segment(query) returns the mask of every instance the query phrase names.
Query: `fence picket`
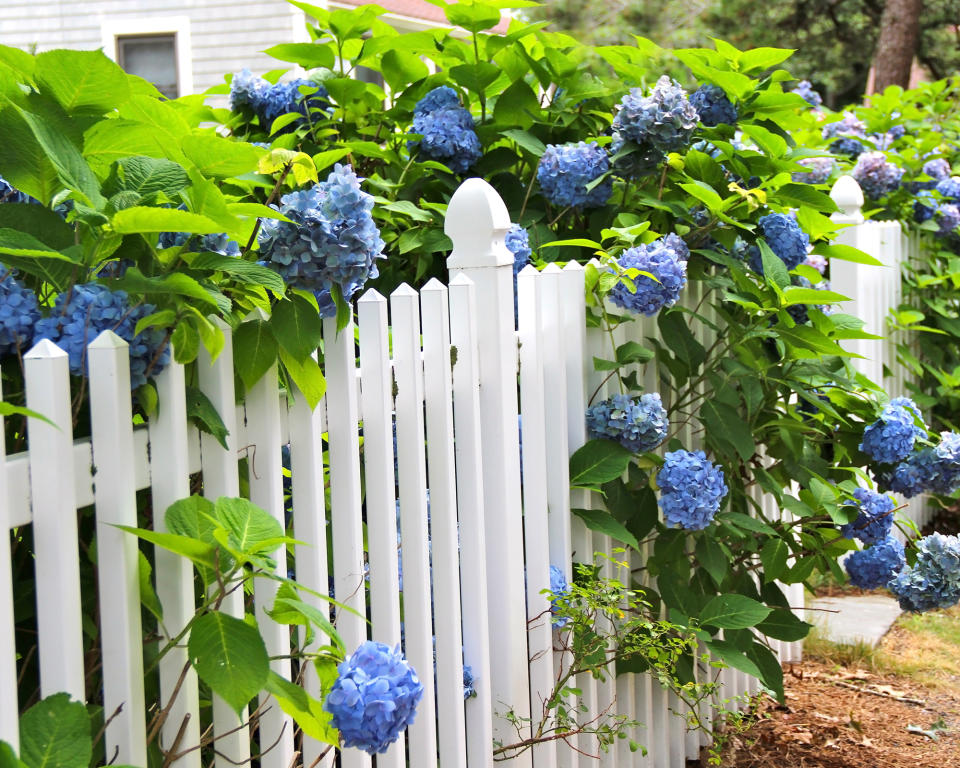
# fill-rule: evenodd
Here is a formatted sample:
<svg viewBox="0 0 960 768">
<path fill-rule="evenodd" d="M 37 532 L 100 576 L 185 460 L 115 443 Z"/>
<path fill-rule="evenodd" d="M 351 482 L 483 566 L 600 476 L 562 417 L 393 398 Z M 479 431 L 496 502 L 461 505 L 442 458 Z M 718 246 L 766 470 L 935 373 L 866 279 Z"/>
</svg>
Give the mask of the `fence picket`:
<svg viewBox="0 0 960 768">
<path fill-rule="evenodd" d="M 471 280 L 462 274 L 452 277 L 449 285 L 451 337 L 451 345 L 457 356 L 453 369 L 455 452 L 461 540 L 469 544 L 461 549 L 461 601 L 472 609 L 462 613 L 464 662 L 470 665 L 474 675 L 476 695 L 466 702 L 467 762 L 470 768 L 493 768 L 493 715 L 486 565 L 486 533 L 483 507 L 480 390 L 477 348 L 477 318 L 475 289 Z"/>
<path fill-rule="evenodd" d="M 19 717 L 14 610 L 14 602 L 10 540 L 12 527 L 10 519 L 4 418 L 0 415 L 0 739 L 11 745 L 19 753 Z M 0 401 L 2 401 L 2 382 L 0 382 Z"/>
<path fill-rule="evenodd" d="M 417 292 L 404 283 L 393 292 L 390 299 L 393 334 L 394 371 L 396 379 L 396 418 L 401 526 L 401 561 L 403 576 L 405 643 L 406 656 L 424 685 L 424 695 L 420 705 L 422 712 L 435 712 L 430 554 L 429 509 L 426 480 L 423 370 L 420 341 L 420 320 Z M 417 718 L 409 730 L 410 760 L 425 768 L 435 768 L 437 764 L 436 723 L 433 717 Z"/>
</svg>

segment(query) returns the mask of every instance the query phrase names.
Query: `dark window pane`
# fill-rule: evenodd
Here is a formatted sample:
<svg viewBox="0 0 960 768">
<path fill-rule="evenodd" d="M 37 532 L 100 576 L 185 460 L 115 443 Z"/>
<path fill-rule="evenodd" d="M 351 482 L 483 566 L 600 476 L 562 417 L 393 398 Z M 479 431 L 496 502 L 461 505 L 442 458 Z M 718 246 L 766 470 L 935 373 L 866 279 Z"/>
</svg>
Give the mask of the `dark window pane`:
<svg viewBox="0 0 960 768">
<path fill-rule="evenodd" d="M 176 47 L 176 36 L 172 34 L 148 36 L 123 36 L 117 38 L 118 63 L 126 72 L 141 77 L 155 85 L 161 93 L 170 98 L 176 98 L 178 94 L 178 85 Z"/>
</svg>

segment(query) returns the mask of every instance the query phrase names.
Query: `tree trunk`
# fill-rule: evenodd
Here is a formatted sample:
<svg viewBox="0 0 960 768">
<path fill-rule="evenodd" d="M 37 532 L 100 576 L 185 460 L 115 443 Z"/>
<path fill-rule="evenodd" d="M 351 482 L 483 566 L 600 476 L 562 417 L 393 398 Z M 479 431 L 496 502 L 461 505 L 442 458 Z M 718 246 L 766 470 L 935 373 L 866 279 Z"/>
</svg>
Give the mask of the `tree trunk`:
<svg viewBox="0 0 960 768">
<path fill-rule="evenodd" d="M 899 85 L 905 88 L 909 86 L 912 65 L 919 41 L 920 19 L 924 0 L 886 0 L 881 22 L 881 28 L 874 60 L 874 92 L 882 92 L 888 85 Z"/>
</svg>

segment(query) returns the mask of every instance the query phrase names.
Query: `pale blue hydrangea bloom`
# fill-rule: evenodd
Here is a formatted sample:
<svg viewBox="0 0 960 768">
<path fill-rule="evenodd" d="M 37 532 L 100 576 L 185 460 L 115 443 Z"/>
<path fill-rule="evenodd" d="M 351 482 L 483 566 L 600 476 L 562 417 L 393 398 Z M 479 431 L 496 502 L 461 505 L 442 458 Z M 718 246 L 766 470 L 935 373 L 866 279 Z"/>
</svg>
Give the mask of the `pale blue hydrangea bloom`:
<svg viewBox="0 0 960 768">
<path fill-rule="evenodd" d="M 467 109 L 463 108 L 455 91 L 447 86 L 440 86 L 427 93 L 415 106 L 412 133 L 422 135 L 421 139 L 409 142 L 407 147 L 412 150 L 417 146 L 424 157 L 443 163 L 456 173 L 465 173 L 482 155 L 482 148 L 476 132 L 473 118 Z"/>
<path fill-rule="evenodd" d="M 960 224 L 960 206 L 953 203 L 941 203 L 937 208 L 935 215 L 935 219 L 938 225 L 937 236 L 944 237 L 952 235 Z"/>
<path fill-rule="evenodd" d="M 538 164 L 537 179 L 546 198 L 554 205 L 559 207 L 592 208 L 604 206 L 612 193 L 612 178 L 607 178 L 588 191 L 587 186 L 610 171 L 610 163 L 606 153 L 598 144 L 582 142 L 560 145 L 548 145 Z"/>
<path fill-rule="evenodd" d="M 171 348 L 164 344 L 164 331 L 153 327 L 134 336 L 137 321 L 157 311 L 153 305 L 143 304 L 131 307 L 126 292 L 110 290 L 97 282 L 77 285 L 58 295 L 50 315 L 38 321 L 33 342 L 49 339 L 68 353 L 71 373 L 77 376 L 86 376 L 86 348 L 103 330 L 111 330 L 126 341 L 129 345 L 131 387 L 135 389 L 146 383 L 147 376 L 159 373 L 169 362 Z"/>
<path fill-rule="evenodd" d="M 860 449 L 875 461 L 885 464 L 897 463 L 907 458 L 913 449 L 916 439 L 925 435 L 925 426 L 918 407 L 910 398 L 900 397 L 892 400 L 883 409 L 878 419 L 865 429 Z"/>
<path fill-rule="evenodd" d="M 338 285 L 347 302 L 362 288 L 366 281 L 378 275 L 376 260 L 383 257 L 384 244 L 372 216 L 373 197 L 360 189 L 360 180 L 349 167 L 337 164 L 326 180 L 307 190 L 293 192 L 283 196 L 279 209 L 291 222 L 264 219 L 258 238 L 261 253 L 266 264 L 281 274 L 290 286 L 314 292 L 317 296 L 321 316 L 332 317 L 336 311 L 330 294 L 333 284 Z"/>
<path fill-rule="evenodd" d="M 711 523 L 728 491 L 722 469 L 709 461 L 703 451 L 679 450 L 665 454 L 664 463 L 657 475 L 657 483 L 660 493 L 659 505 L 663 513 L 667 525 L 692 530 L 704 529 Z"/>
<path fill-rule="evenodd" d="M 842 136 L 850 136 L 866 138 L 866 126 L 853 112 L 845 111 L 841 120 L 829 123 L 822 128 L 822 135 L 824 139 Z"/>
<path fill-rule="evenodd" d="M 914 566 L 905 568 L 886 585 L 897 597 L 903 610 L 919 612 L 951 607 L 960 601 L 960 538 L 933 533 L 917 542 L 918 557 Z"/>
<path fill-rule="evenodd" d="M 951 173 L 951 167 L 949 162 L 943 158 L 938 158 L 928 161 L 923 165 L 922 172 L 934 180 L 939 181 L 949 178 Z"/>
<path fill-rule="evenodd" d="M 851 174 L 869 198 L 875 200 L 879 199 L 895 191 L 899 186 L 905 170 L 888 161 L 883 153 L 874 151 L 860 154 Z"/>
<path fill-rule="evenodd" d="M 788 270 L 794 269 L 806 259 L 809 242 L 809 236 L 802 230 L 793 214 L 771 213 L 760 218 L 758 224 L 767 244 L 773 252 L 786 266 Z M 764 274 L 761 254 L 758 247 L 752 246 L 748 249 L 749 265 L 760 274 Z"/>
<path fill-rule="evenodd" d="M 688 144 L 698 123 L 698 113 L 690 101 L 685 90 L 675 81 L 665 75 L 660 77 L 649 96 L 645 96 L 640 88 L 634 88 L 622 98 L 612 126 L 614 131 L 624 139 L 642 147 L 647 146 L 664 153 L 680 150 Z"/>
<path fill-rule="evenodd" d="M 35 327 L 41 317 L 36 296 L 33 292 L 14 277 L 12 272 L 7 272 L 0 281 L 0 354 L 5 355 L 19 351 L 26 352 L 33 338 Z"/>
<path fill-rule="evenodd" d="M 690 102 L 698 113 L 700 121 L 705 126 L 712 127 L 722 123 L 733 125 L 737 122 L 738 114 L 737 108 L 730 100 L 723 89 L 711 84 L 703 84 L 690 97 Z"/>
<path fill-rule="evenodd" d="M 235 257 L 240 255 L 241 251 L 240 245 L 223 233 L 216 234 L 196 235 L 180 232 L 164 232 L 159 235 L 158 247 L 165 248 L 178 247 L 190 243 L 189 252 L 210 252 L 225 256 Z"/>
<path fill-rule="evenodd" d="M 858 538 L 866 546 L 883 540 L 890 534 L 894 520 L 893 511 L 895 507 L 894 501 L 889 496 L 864 488 L 859 488 L 854 491 L 854 496 L 859 513 L 855 521 L 846 524 L 841 527 L 841 534 L 848 539 Z"/>
<path fill-rule="evenodd" d="M 955 492 L 960 485 L 960 434 L 953 432 L 941 432 L 940 441 L 936 447 L 932 449 L 930 464 L 933 470 L 933 475 L 928 484 L 929 490 L 937 494 L 949 495 Z"/>
<path fill-rule="evenodd" d="M 938 193 L 945 198 L 955 201 L 960 201 L 960 177 L 950 177 L 942 179 L 938 182 L 935 188 Z"/>
<path fill-rule="evenodd" d="M 591 437 L 615 440 L 632 452 L 643 452 L 652 451 L 666 439 L 669 424 L 667 412 L 658 393 L 647 393 L 637 397 L 621 394 L 617 394 L 588 408 L 586 412 L 587 426 Z"/>
<path fill-rule="evenodd" d="M 801 80 L 796 87 L 789 92 L 799 95 L 813 107 L 819 107 L 822 103 L 822 98 L 818 91 L 813 89 L 811 82 L 807 80 Z"/>
<path fill-rule="evenodd" d="M 370 754 L 383 753 L 415 719 L 417 706 L 423 695 L 423 686 L 413 669 L 404 658 L 398 645 L 394 650 L 382 643 L 366 641 L 345 661 L 339 665 L 337 679 L 324 701 L 323 709 L 332 715 L 332 725 L 340 731 L 344 747 L 356 747 Z"/>
<path fill-rule="evenodd" d="M 514 257 L 513 271 L 515 276 L 527 265 L 529 264 L 532 253 L 529 242 L 529 234 L 526 229 L 517 224 L 512 224 L 505 237 L 505 245 Z"/>
<path fill-rule="evenodd" d="M 248 109 L 257 116 L 263 129 L 269 130 L 274 120 L 283 114 L 298 113 L 305 116 L 310 108 L 326 109 L 329 105 L 325 98 L 328 94 L 324 86 L 315 82 L 299 79 L 273 84 L 263 78 L 254 76 L 247 68 L 232 77 L 230 89 L 230 102 L 232 111 L 239 112 Z M 305 97 L 299 89 L 303 86 L 315 87 L 317 92 Z M 292 126 L 284 129 L 291 130 Z"/>
<path fill-rule="evenodd" d="M 886 585 L 906 564 L 903 544 L 893 537 L 889 536 L 864 550 L 853 552 L 845 559 L 844 564 L 852 584 L 863 589 L 873 589 Z"/>
<path fill-rule="evenodd" d="M 852 137 L 840 137 L 833 142 L 828 146 L 829 151 L 835 154 L 846 155 L 853 159 L 858 158 L 866 149 L 863 143 Z"/>
<path fill-rule="evenodd" d="M 436 111 L 463 108 L 458 93 L 452 88 L 448 86 L 440 86 L 433 89 L 417 102 L 414 108 L 414 114 L 417 115 Z"/>
<path fill-rule="evenodd" d="M 550 565 L 550 592 L 552 593 L 551 602 L 551 613 L 556 614 L 561 599 L 569 595 L 569 587 L 563 571 L 559 567 Z M 551 620 L 553 625 L 558 628 L 563 628 L 572 620 L 568 617 L 558 617 L 554 616 Z"/>
<path fill-rule="evenodd" d="M 830 157 L 813 157 L 801 159 L 798 163 L 809 169 L 808 171 L 800 171 L 792 173 L 792 180 L 796 182 L 816 184 L 822 184 L 827 182 L 837 166 L 834 158 Z"/>
<path fill-rule="evenodd" d="M 615 305 L 633 312 L 652 316 L 661 309 L 675 304 L 686 283 L 686 260 L 690 251 L 680 237 L 669 236 L 625 250 L 616 261 L 622 270 L 635 269 L 650 273 L 656 277 L 657 282 L 643 274 L 632 278 L 635 290 L 631 292 L 628 286 L 621 281 L 610 291 L 609 298 Z"/>
</svg>

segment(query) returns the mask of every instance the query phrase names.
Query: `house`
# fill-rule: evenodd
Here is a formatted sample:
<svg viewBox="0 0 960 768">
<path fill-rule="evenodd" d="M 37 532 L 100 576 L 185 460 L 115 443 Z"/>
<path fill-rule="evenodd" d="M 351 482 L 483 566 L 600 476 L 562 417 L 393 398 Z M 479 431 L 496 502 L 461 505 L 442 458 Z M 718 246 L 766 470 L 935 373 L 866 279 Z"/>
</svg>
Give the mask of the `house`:
<svg viewBox="0 0 960 768">
<path fill-rule="evenodd" d="M 261 52 L 281 42 L 309 42 L 304 12 L 283 0 L 1 0 L 0 5 L 0 43 L 36 52 L 58 48 L 101 49 L 128 71 L 153 82 L 165 94 L 171 97 L 200 92 L 223 82 L 223 75 L 246 68 L 258 73 L 287 66 Z M 423 0 L 382 0 L 378 4 L 387 9 L 384 19 L 402 31 L 449 26 L 441 9 Z M 331 8 L 349 8 L 366 4 L 365 0 L 313 0 L 316 6 Z M 495 31 L 505 31 L 508 21 L 505 17 Z"/>
</svg>

